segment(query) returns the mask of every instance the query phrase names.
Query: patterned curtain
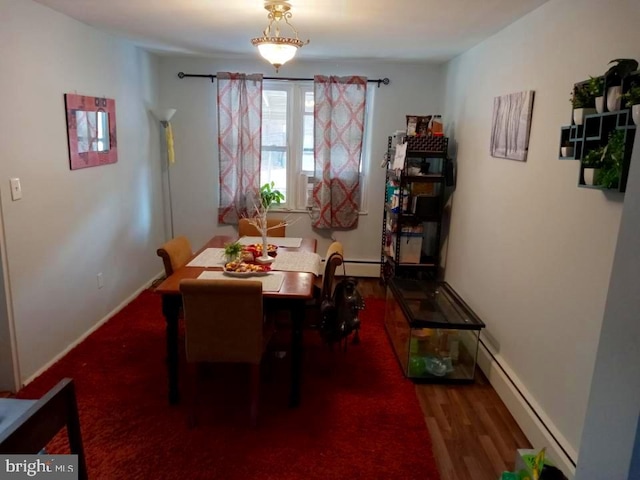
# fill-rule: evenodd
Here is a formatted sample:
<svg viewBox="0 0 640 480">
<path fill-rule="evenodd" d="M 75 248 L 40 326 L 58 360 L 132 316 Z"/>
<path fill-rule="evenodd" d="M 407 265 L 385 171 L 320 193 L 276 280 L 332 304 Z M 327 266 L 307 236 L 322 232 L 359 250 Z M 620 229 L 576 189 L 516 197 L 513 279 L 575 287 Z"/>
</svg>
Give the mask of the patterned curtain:
<svg viewBox="0 0 640 480">
<path fill-rule="evenodd" d="M 217 72 L 218 144 L 220 169 L 219 180 L 219 199 L 218 222 L 222 224 L 237 224 L 240 217 L 252 211 L 255 203 L 259 197 L 261 145 L 262 99 L 262 74 L 249 75 L 237 73 Z"/>
<path fill-rule="evenodd" d="M 367 78 L 358 76 L 340 77 L 315 76 L 314 81 L 314 138 L 315 174 L 313 196 L 312 226 L 321 229 L 344 228 L 357 228 L 360 196 L 359 171 L 363 139 Z"/>
</svg>

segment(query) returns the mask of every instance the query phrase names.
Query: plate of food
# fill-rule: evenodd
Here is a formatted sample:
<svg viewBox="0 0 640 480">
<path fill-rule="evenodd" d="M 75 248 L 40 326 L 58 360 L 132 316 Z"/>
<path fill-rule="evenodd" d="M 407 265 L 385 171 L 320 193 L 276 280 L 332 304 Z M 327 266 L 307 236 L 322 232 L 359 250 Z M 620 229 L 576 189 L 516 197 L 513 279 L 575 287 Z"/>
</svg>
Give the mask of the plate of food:
<svg viewBox="0 0 640 480">
<path fill-rule="evenodd" d="M 270 265 L 261 265 L 243 262 L 244 261 L 233 261 L 225 264 L 224 269 L 224 274 L 231 276 L 242 277 L 267 275 L 270 270 Z"/>
<path fill-rule="evenodd" d="M 263 244 L 250 244 L 245 247 L 244 250 L 252 253 L 256 257 L 262 256 L 263 250 Z M 267 254 L 270 256 L 276 256 L 277 252 L 278 246 L 273 244 L 267 244 Z"/>
</svg>

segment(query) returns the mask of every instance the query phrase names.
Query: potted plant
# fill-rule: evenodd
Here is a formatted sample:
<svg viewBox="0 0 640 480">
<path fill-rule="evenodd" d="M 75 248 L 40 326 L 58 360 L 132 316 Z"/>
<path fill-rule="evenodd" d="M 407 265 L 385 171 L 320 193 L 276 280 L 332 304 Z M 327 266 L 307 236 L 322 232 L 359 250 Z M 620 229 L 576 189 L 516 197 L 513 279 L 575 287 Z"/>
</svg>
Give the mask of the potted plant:
<svg viewBox="0 0 640 480">
<path fill-rule="evenodd" d="M 241 255 L 243 250 L 243 246 L 240 242 L 236 241 L 237 242 L 229 243 L 224 245 L 224 251 L 225 259 L 226 263 L 238 260 Z"/>
<path fill-rule="evenodd" d="M 604 77 L 589 77 L 588 83 L 588 87 L 590 94 L 594 97 L 596 113 L 600 114 L 604 112 Z"/>
<path fill-rule="evenodd" d="M 576 125 L 583 125 L 585 115 L 595 113 L 594 104 L 594 98 L 591 93 L 587 84 L 581 83 L 583 84 L 576 84 L 571 94 L 570 101 L 573 107 L 573 120 Z"/>
<path fill-rule="evenodd" d="M 585 185 L 589 185 L 591 186 L 596 184 L 596 180 L 598 176 L 599 171 L 603 164 L 604 147 L 602 146 L 589 151 L 582 159 L 583 173 L 583 180 Z"/>
<path fill-rule="evenodd" d="M 632 117 L 635 125 L 640 125 L 640 85 L 635 85 L 628 89 L 630 90 L 621 96 L 625 102 L 626 107 L 630 107 L 632 110 Z"/>
<path fill-rule="evenodd" d="M 604 149 L 601 168 L 597 178 L 597 184 L 608 189 L 619 187 L 620 178 L 625 150 L 625 132 L 622 130 L 615 130 L 610 134 L 608 142 Z"/>
<path fill-rule="evenodd" d="M 582 160 L 583 170 L 584 185 L 598 185 L 608 189 L 619 187 L 620 176 L 625 149 L 625 135 L 624 130 L 614 130 L 609 136 L 607 144 L 599 147 L 588 152 Z"/>
<path fill-rule="evenodd" d="M 276 184 L 272 181 L 271 183 L 266 183 L 260 187 L 260 196 L 263 208 L 268 211 L 272 204 L 280 204 L 285 198 L 283 194 L 274 188 Z"/>
<path fill-rule="evenodd" d="M 289 225 L 293 223 L 285 219 L 276 225 L 268 226 L 267 215 L 269 208 L 274 204 L 280 204 L 285 198 L 284 194 L 275 188 L 275 182 L 266 183 L 260 187 L 259 194 L 260 197 L 258 205 L 254 205 L 254 216 L 248 219 L 249 223 L 255 227 L 260 233 L 262 237 L 262 256 L 254 259 L 260 263 L 270 263 L 274 261 L 274 258 L 268 255 L 268 249 L 267 236 L 268 230 L 270 230 Z"/>
<path fill-rule="evenodd" d="M 574 155 L 574 148 L 572 144 L 569 140 L 565 140 L 562 144 L 561 149 L 561 157 L 572 158 Z"/>
<path fill-rule="evenodd" d="M 621 105 L 622 81 L 633 72 L 638 69 L 638 62 L 633 59 L 616 59 L 609 62 L 609 64 L 613 64 L 605 74 L 607 93 L 607 107 L 609 111 L 615 111 L 620 110 Z"/>
</svg>

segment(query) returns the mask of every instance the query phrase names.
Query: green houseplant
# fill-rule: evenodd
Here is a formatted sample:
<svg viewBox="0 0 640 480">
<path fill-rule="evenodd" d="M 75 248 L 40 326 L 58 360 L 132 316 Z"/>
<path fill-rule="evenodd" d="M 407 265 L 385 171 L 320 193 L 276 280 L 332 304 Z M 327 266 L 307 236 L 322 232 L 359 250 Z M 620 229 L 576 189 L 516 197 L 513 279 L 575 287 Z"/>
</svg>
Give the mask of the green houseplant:
<svg viewBox="0 0 640 480">
<path fill-rule="evenodd" d="M 625 132 L 622 130 L 615 130 L 610 134 L 608 142 L 604 150 L 602 158 L 602 166 L 598 175 L 597 184 L 607 188 L 617 188 L 619 184 L 625 150 Z"/>
<path fill-rule="evenodd" d="M 586 153 L 582 160 L 584 185 L 594 185 L 598 183 L 599 172 L 603 165 L 603 158 L 605 147 L 601 146 Z"/>
<path fill-rule="evenodd" d="M 640 85 L 634 85 L 629 89 L 630 90 L 621 96 L 625 102 L 626 107 L 632 108 L 632 117 L 635 125 L 640 125 Z"/>
<path fill-rule="evenodd" d="M 274 188 L 276 184 L 272 181 L 271 183 L 266 183 L 260 187 L 260 193 L 261 201 L 263 208 L 268 210 L 272 204 L 280 204 L 285 198 L 284 194 Z"/>
<path fill-rule="evenodd" d="M 607 91 L 607 107 L 609 111 L 615 111 L 620 110 L 621 103 L 622 85 L 623 80 L 633 72 L 638 69 L 638 62 L 633 59 L 615 59 L 609 62 L 609 64 L 613 64 L 607 71 L 605 74 Z"/>
<path fill-rule="evenodd" d="M 633 72 L 638 69 L 638 61 L 631 59 L 615 59 L 609 62 L 609 64 L 613 64 L 607 71 L 605 74 L 607 86 L 616 86 L 621 84 L 622 80 Z"/>
<path fill-rule="evenodd" d="M 597 113 L 603 113 L 604 109 L 604 83 L 605 85 L 604 77 L 590 77 L 587 83 L 589 92 L 594 98 L 595 107 Z"/>
<path fill-rule="evenodd" d="M 608 189 L 615 188 L 619 186 L 620 177 L 625 149 L 625 134 L 623 130 L 614 130 L 609 136 L 607 144 L 594 149 L 588 152 L 582 160 L 584 182 L 588 185 L 598 185 Z"/>
<path fill-rule="evenodd" d="M 240 256 L 242 252 L 243 248 L 242 244 L 237 241 L 236 242 L 228 243 L 224 245 L 224 253 L 226 262 L 236 261 Z"/>
<path fill-rule="evenodd" d="M 587 83 L 589 92 L 594 98 L 600 96 L 604 94 L 604 77 L 590 77 Z"/>
<path fill-rule="evenodd" d="M 254 204 L 254 213 L 253 217 L 247 219 L 260 233 L 262 237 L 262 244 L 263 248 L 261 257 L 254 259 L 261 263 L 269 263 L 273 261 L 273 257 L 269 257 L 268 253 L 267 236 L 269 230 L 292 224 L 286 218 L 276 225 L 269 226 L 267 220 L 267 214 L 270 207 L 275 204 L 280 204 L 285 198 L 284 194 L 275 188 L 275 182 L 265 183 L 260 187 L 258 192 L 259 196 L 258 204 Z"/>
<path fill-rule="evenodd" d="M 628 89 L 630 90 L 621 96 L 625 101 L 625 105 L 629 107 L 640 104 L 640 85 L 635 85 Z"/>
<path fill-rule="evenodd" d="M 573 120 L 576 125 L 582 125 L 584 122 L 584 116 L 591 113 L 595 113 L 594 104 L 594 98 L 590 90 L 588 83 L 582 83 L 575 85 L 570 97 L 570 101 L 573 107 Z"/>
<path fill-rule="evenodd" d="M 590 88 L 588 84 L 576 84 L 572 92 L 571 91 L 570 101 L 574 109 L 583 108 L 588 108 L 593 107 L 594 101 L 594 97 L 591 92 Z"/>
</svg>

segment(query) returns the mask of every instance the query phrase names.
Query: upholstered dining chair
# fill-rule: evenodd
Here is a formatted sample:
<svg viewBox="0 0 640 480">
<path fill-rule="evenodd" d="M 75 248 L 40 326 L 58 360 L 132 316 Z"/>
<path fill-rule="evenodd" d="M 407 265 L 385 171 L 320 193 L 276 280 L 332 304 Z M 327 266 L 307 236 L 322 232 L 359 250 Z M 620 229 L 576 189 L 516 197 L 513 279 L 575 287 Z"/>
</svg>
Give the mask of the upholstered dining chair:
<svg viewBox="0 0 640 480">
<path fill-rule="evenodd" d="M 264 321 L 263 310 L 262 285 L 260 281 L 242 280 L 211 280 L 183 279 L 180 284 L 184 307 L 186 360 L 191 365 L 192 389 L 189 423 L 192 427 L 196 422 L 196 414 L 198 383 L 197 364 L 202 362 L 235 363 L 248 363 L 251 368 L 250 380 L 251 402 L 250 413 L 252 426 L 257 424 L 260 371 L 261 360 L 272 334 L 272 329 Z"/>
<path fill-rule="evenodd" d="M 249 236 L 261 236 L 260 232 L 258 231 L 256 227 L 250 224 L 248 218 L 240 218 L 238 225 L 238 237 Z M 268 236 L 273 237 L 286 237 L 286 226 L 282 226 L 268 231 Z M 267 227 L 272 227 L 282 222 L 283 221 L 279 219 L 267 218 Z"/>
<path fill-rule="evenodd" d="M 328 247 L 325 257 L 324 271 L 322 277 L 314 280 L 314 294 L 313 299 L 306 303 L 306 312 L 305 327 L 313 329 L 318 327 L 320 320 L 320 308 L 323 300 L 328 299 L 332 297 L 336 269 L 343 264 L 343 247 L 341 242 L 335 241 Z"/>
<path fill-rule="evenodd" d="M 165 270 L 165 274 L 168 278 L 173 272 L 186 264 L 191 258 L 193 254 L 190 242 L 185 236 L 179 236 L 167 242 L 157 250 L 157 255 L 162 258 Z"/>
</svg>

